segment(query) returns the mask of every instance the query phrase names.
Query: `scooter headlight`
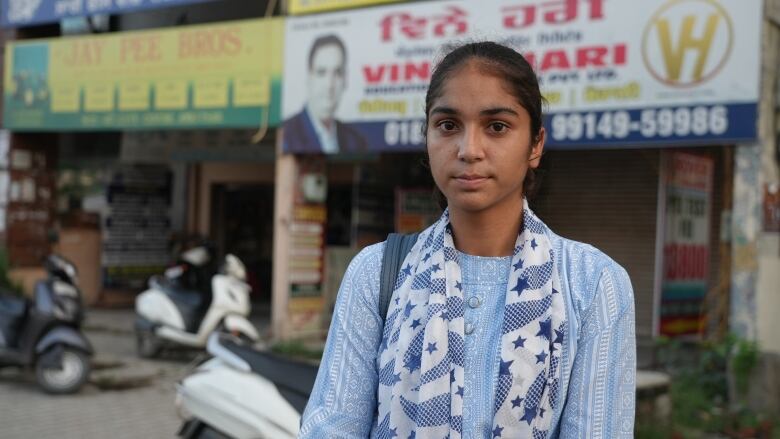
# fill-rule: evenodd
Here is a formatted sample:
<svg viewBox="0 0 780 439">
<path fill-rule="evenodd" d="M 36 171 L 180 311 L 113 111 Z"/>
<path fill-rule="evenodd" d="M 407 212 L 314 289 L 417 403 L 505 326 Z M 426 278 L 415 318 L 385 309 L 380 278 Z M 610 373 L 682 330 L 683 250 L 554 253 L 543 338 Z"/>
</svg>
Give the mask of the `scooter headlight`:
<svg viewBox="0 0 780 439">
<path fill-rule="evenodd" d="M 78 303 L 73 300 L 62 298 L 54 303 L 53 311 L 54 317 L 60 320 L 67 321 L 75 321 L 78 317 L 78 313 L 79 307 Z"/>
</svg>

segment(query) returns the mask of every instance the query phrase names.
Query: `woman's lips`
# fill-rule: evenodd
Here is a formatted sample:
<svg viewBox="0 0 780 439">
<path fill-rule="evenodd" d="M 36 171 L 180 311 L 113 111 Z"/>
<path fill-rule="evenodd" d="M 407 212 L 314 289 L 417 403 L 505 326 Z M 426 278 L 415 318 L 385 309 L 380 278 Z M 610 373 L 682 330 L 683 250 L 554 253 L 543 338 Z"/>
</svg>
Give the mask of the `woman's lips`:
<svg viewBox="0 0 780 439">
<path fill-rule="evenodd" d="M 464 188 L 476 188 L 478 187 L 488 180 L 489 178 L 481 175 L 471 174 L 464 174 L 453 177 L 458 185 Z"/>
</svg>

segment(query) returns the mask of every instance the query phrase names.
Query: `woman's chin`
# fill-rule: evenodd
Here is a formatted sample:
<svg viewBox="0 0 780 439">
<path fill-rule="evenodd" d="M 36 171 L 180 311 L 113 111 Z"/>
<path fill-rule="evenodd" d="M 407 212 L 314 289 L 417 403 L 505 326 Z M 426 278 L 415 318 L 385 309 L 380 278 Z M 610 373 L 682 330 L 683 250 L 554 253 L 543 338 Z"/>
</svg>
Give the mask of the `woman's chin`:
<svg viewBox="0 0 780 439">
<path fill-rule="evenodd" d="M 448 204 L 450 211 L 456 210 L 457 211 L 469 213 L 479 213 L 488 209 L 494 204 L 482 194 L 474 193 L 464 193 L 454 197 L 447 198 Z"/>
<path fill-rule="evenodd" d="M 470 214 L 482 214 L 494 211 L 505 211 L 509 214 L 517 209 L 522 209 L 522 195 L 516 198 L 512 195 L 501 197 L 490 196 L 484 192 L 460 192 L 447 197 L 447 202 L 450 212 L 457 211 Z"/>
</svg>

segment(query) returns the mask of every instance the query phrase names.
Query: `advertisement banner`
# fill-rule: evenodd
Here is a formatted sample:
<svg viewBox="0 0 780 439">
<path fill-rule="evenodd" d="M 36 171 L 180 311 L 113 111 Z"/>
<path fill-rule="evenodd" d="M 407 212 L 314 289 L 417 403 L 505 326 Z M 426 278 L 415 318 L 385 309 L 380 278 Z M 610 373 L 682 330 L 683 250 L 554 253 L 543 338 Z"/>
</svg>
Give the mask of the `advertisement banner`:
<svg viewBox="0 0 780 439">
<path fill-rule="evenodd" d="M 164 165 L 124 165 L 111 170 L 108 183 L 105 188 L 106 206 L 101 212 L 103 287 L 113 289 L 126 289 L 141 291 L 146 285 L 150 276 L 162 272 L 171 261 L 170 246 L 171 227 L 172 177 L 169 168 Z"/>
<path fill-rule="evenodd" d="M 283 19 L 264 19 L 182 27 L 173 29 L 122 33 L 109 35 L 52 39 L 9 44 L 5 54 L 4 121 L 6 128 L 13 130 L 75 130 L 244 127 L 274 126 L 279 122 L 282 58 Z"/>
<path fill-rule="evenodd" d="M 63 19 L 101 14 L 120 14 L 164 7 L 204 2 L 213 0 L 0 0 L 0 27 L 18 27 L 58 22 Z"/>
<path fill-rule="evenodd" d="M 325 301 L 323 294 L 325 266 L 324 267 L 327 223 L 327 209 L 326 202 L 327 192 L 326 161 L 321 157 L 312 156 L 300 161 L 296 181 L 296 186 L 293 201 L 293 213 L 290 225 L 289 270 L 289 288 L 288 316 L 297 335 L 320 331 Z"/>
<path fill-rule="evenodd" d="M 448 1 L 409 3 L 351 11 L 292 18 L 287 20 L 282 112 L 285 122 L 285 150 L 291 153 L 420 150 L 422 142 L 424 99 L 432 68 L 447 43 L 490 40 L 509 45 L 525 55 L 536 70 L 549 106 L 546 125 L 550 147 L 565 148 L 730 143 L 755 139 L 759 89 L 761 0 L 651 0 L 639 2 L 592 0 L 499 0 L 490 2 Z"/>
<path fill-rule="evenodd" d="M 710 221 L 714 164 L 712 158 L 684 153 L 673 153 L 664 156 L 666 177 L 665 182 L 666 203 L 665 208 L 665 233 L 663 257 L 663 270 L 660 331 L 662 335 L 673 336 L 699 333 L 702 328 L 702 303 L 708 288 L 710 252 Z"/>
<path fill-rule="evenodd" d="M 397 2 L 401 0 L 288 0 L 288 11 L 289 15 L 295 15 L 306 14 L 344 9 L 361 7 L 387 3 Z"/>
</svg>

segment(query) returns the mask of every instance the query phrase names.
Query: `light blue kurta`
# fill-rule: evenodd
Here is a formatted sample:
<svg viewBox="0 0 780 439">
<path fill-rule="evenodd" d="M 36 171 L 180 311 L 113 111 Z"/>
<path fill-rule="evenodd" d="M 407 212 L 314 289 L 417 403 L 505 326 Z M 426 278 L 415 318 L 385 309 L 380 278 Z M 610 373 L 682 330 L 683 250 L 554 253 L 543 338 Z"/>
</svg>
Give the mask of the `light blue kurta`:
<svg viewBox="0 0 780 439">
<path fill-rule="evenodd" d="M 636 355 L 635 348 L 633 295 L 629 278 L 620 266 L 593 247 L 550 234 L 566 305 L 569 336 L 563 348 L 561 375 L 563 402 L 553 414 L 552 438 L 610 438 L 633 437 Z M 345 275 L 339 292 L 321 367 L 308 405 L 302 419 L 301 438 L 354 438 L 379 437 L 376 431 L 376 405 L 378 383 L 376 357 L 382 336 L 383 319 L 379 315 L 378 290 L 384 244 L 380 243 L 366 248 L 354 258 Z M 461 254 L 465 307 L 465 341 L 463 439 L 492 438 L 493 403 L 498 374 L 500 343 L 507 280 L 510 272 L 510 258 L 486 258 Z"/>
</svg>

